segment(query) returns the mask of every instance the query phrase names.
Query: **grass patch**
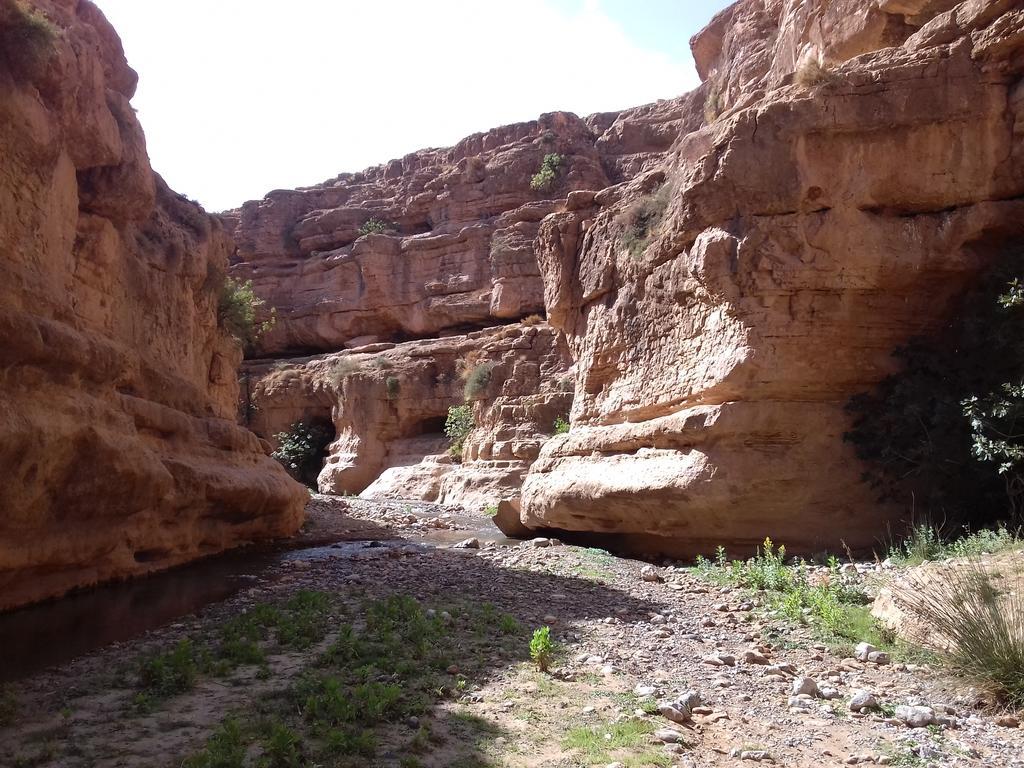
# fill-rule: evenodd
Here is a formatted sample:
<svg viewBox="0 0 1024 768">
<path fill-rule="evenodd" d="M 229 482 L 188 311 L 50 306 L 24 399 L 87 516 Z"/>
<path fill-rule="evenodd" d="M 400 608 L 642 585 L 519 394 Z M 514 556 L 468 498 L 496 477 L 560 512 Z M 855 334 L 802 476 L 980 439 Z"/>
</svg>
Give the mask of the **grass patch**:
<svg viewBox="0 0 1024 768">
<path fill-rule="evenodd" d="M 251 665 L 266 666 L 266 650 L 305 650 L 323 639 L 327 631 L 327 618 L 334 607 L 327 593 L 303 590 L 280 605 L 262 604 L 222 624 L 215 639 L 207 643 L 199 643 L 190 638 L 182 639 L 170 649 L 144 657 L 139 664 L 137 678 L 138 692 L 133 701 L 136 710 L 142 712 L 152 711 L 164 700 L 192 689 L 202 676 L 225 677 L 241 666 Z"/>
<path fill-rule="evenodd" d="M 203 750 L 184 763 L 189 768 L 234 768 L 236 754 L 257 755 L 255 765 L 268 768 L 317 765 L 356 766 L 371 765 L 384 743 L 413 716 L 426 719 L 437 704 L 460 697 L 494 653 L 524 648 L 522 630 L 490 604 L 428 610 L 411 597 L 399 596 L 365 602 L 359 610 L 331 622 L 330 602 L 320 593 L 301 593 L 283 606 L 259 606 L 231 624 L 228 636 L 254 643 L 289 642 L 292 647 L 307 647 L 323 639 L 328 640 L 311 665 L 281 694 L 280 702 L 257 701 L 255 714 L 225 721 Z M 468 716 L 457 719 L 450 724 L 460 734 L 459 749 L 475 750 L 479 741 L 499 733 L 494 726 Z M 425 720 L 408 741 L 408 753 L 429 753 L 437 742 Z M 458 758 L 472 761 L 476 757 L 463 753 Z M 457 660 L 459 674 L 448 671 Z"/>
<path fill-rule="evenodd" d="M 490 383 L 495 363 L 485 362 L 473 367 L 466 376 L 464 388 L 464 397 L 467 402 L 482 397 L 485 393 Z"/>
<path fill-rule="evenodd" d="M 862 640 L 884 648 L 891 648 L 894 638 L 872 618 L 868 604 L 870 600 L 855 578 L 848 577 L 841 572 L 839 561 L 834 556 L 829 559 L 828 573 L 811 579 L 807 564 L 802 560 L 791 566 L 785 563 L 785 546 L 777 547 L 767 538 L 754 557 L 744 561 L 728 560 L 724 547 L 719 547 L 714 561 L 698 557 L 696 567 L 699 573 L 712 582 L 750 589 L 760 592 L 768 609 L 795 623 L 809 624 L 821 640 L 845 648 Z"/>
<path fill-rule="evenodd" d="M 920 523 L 913 526 L 904 540 L 890 547 L 889 558 L 898 564 L 907 565 L 918 565 L 925 561 L 941 560 L 951 558 L 968 558 L 986 554 L 994 554 L 1024 547 L 1024 542 L 1019 531 L 1011 530 L 1005 526 L 973 532 L 964 531 L 962 536 L 946 538 L 936 526 L 925 523 Z"/>
<path fill-rule="evenodd" d="M 627 719 L 622 721 L 595 726 L 578 727 L 568 732 L 564 740 L 565 748 L 573 750 L 589 765 L 610 763 L 614 760 L 628 766 L 669 766 L 673 761 L 665 755 L 655 751 L 649 747 L 649 738 L 656 728 L 648 721 L 637 719 Z M 626 755 L 618 754 L 627 750 L 642 750 L 639 754 Z"/>
<path fill-rule="evenodd" d="M 343 357 L 335 362 L 326 374 L 326 379 L 336 392 L 340 392 L 346 379 L 362 371 L 362 365 L 358 360 L 347 357 Z"/>
</svg>

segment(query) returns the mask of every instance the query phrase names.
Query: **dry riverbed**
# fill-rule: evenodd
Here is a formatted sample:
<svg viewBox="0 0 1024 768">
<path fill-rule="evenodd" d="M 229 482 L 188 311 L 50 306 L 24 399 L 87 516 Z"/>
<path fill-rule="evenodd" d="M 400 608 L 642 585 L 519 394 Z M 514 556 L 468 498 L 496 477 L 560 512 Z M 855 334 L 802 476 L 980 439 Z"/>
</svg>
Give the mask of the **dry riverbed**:
<svg viewBox="0 0 1024 768">
<path fill-rule="evenodd" d="M 755 594 L 711 582 L 694 568 L 657 566 L 546 540 L 522 543 L 486 539 L 460 514 L 435 507 L 317 498 L 308 542 L 370 537 L 312 548 L 283 559 L 249 588 L 195 616 L 12 685 L 0 698 L 0 766 L 187 766 L 191 768 L 338 766 L 725 766 L 766 762 L 794 766 L 885 764 L 900 766 L 1024 766 L 1024 731 L 994 713 L 976 710 L 978 695 L 970 686 L 894 654 L 889 664 L 854 660 L 847 646 L 819 642 L 810 628 L 770 614 Z M 547 625 L 559 651 L 549 673 L 539 672 L 529 657 L 530 636 Z M 911 729 L 895 713 L 901 705 L 930 706 L 932 724 Z M 874 697 L 879 707 L 851 712 L 850 701 L 857 695 Z M 451 547 L 460 538 L 477 538 L 466 547 Z M 429 543 L 439 531 L 444 545 Z"/>
</svg>

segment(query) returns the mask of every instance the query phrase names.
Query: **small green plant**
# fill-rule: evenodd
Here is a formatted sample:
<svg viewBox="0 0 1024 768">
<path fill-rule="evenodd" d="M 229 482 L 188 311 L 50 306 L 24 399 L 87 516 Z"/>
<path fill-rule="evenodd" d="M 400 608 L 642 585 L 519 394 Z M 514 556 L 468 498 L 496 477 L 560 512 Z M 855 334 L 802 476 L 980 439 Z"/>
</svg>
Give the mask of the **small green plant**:
<svg viewBox="0 0 1024 768">
<path fill-rule="evenodd" d="M 963 558 L 985 554 L 992 554 L 1016 548 L 1024 543 L 1019 532 L 1002 525 L 994 528 L 980 530 L 973 533 L 965 531 L 957 538 L 946 538 L 936 526 L 926 523 L 918 523 L 911 528 L 905 539 L 889 548 L 888 556 L 895 562 L 905 565 L 917 565 L 925 561 L 941 560 L 948 558 Z"/>
<path fill-rule="evenodd" d="M 182 768 L 243 768 L 245 760 L 246 752 L 242 730 L 237 721 L 230 718 L 225 720 L 208 740 L 206 745 L 202 752 L 185 759 L 182 763 Z"/>
<path fill-rule="evenodd" d="M 553 424 L 553 429 L 555 434 L 564 434 L 569 432 L 570 428 L 570 424 L 567 418 L 559 416 L 555 420 Z"/>
<path fill-rule="evenodd" d="M 191 640 L 186 638 L 180 641 L 169 651 L 157 654 L 144 659 L 140 665 L 138 674 L 140 687 L 146 696 L 146 701 L 166 698 L 192 689 L 199 674 L 208 664 L 208 659 L 205 653 L 196 647 Z"/>
<path fill-rule="evenodd" d="M 549 153 L 544 156 L 539 170 L 531 179 L 530 185 L 532 190 L 545 192 L 549 191 L 553 188 L 565 161 L 565 156 L 555 153 Z"/>
<path fill-rule="evenodd" d="M 634 258 L 638 258 L 645 251 L 651 240 L 652 234 L 660 223 L 667 208 L 671 193 L 671 185 L 665 183 L 655 193 L 646 195 L 633 203 L 615 218 L 615 223 L 622 227 L 621 243 Z"/>
<path fill-rule="evenodd" d="M 550 636 L 550 627 L 544 626 L 534 631 L 530 643 L 530 656 L 541 672 L 547 672 L 552 661 L 555 648 L 554 643 Z"/>
<path fill-rule="evenodd" d="M 381 220 L 376 218 L 370 218 L 363 223 L 359 228 L 359 235 L 364 236 L 370 234 L 384 234 L 393 228 Z"/>
<path fill-rule="evenodd" d="M 287 432 L 282 432 L 275 435 L 278 446 L 271 456 L 281 463 L 293 478 L 311 487 L 316 484 L 318 474 L 322 468 L 327 449 L 334 436 L 333 428 L 324 423 L 315 422 L 309 423 L 300 421 L 293 424 Z"/>
<path fill-rule="evenodd" d="M 272 328 L 276 320 L 276 310 L 271 310 L 266 320 L 258 321 L 257 317 L 261 307 L 265 306 L 265 301 L 255 295 L 252 280 L 242 281 L 226 276 L 222 285 L 218 305 L 218 324 L 228 333 L 241 343 L 247 350 L 252 348 L 264 333 Z"/>
<path fill-rule="evenodd" d="M 636 751 L 645 748 L 649 743 L 651 734 L 655 729 L 655 725 L 647 720 L 632 718 L 595 726 L 585 726 L 572 729 L 566 736 L 564 743 L 565 748 L 579 751 L 586 760 L 586 765 L 607 764 L 612 760 L 617 750 L 630 750 L 631 758 L 627 764 L 633 766 L 670 766 L 673 760 L 665 755 L 648 748 L 642 755 L 635 755 Z"/>
<path fill-rule="evenodd" d="M 307 764 L 303 758 L 301 740 L 295 732 L 282 723 L 273 723 L 269 733 L 263 741 L 263 756 L 259 763 L 260 768 L 304 768 Z"/>
<path fill-rule="evenodd" d="M 470 370 L 466 376 L 464 388 L 464 396 L 466 401 L 476 400 L 483 395 L 490 383 L 495 363 L 485 362 L 476 365 Z"/>
<path fill-rule="evenodd" d="M 449 452 L 453 458 L 461 458 L 463 446 L 466 438 L 475 427 L 471 406 L 466 405 L 454 406 L 449 408 L 443 433 L 452 441 Z"/>
<path fill-rule="evenodd" d="M 400 391 L 400 379 L 395 376 L 388 376 L 385 381 L 385 389 L 388 400 L 396 400 Z"/>
<path fill-rule="evenodd" d="M 483 512 L 485 516 L 493 518 L 498 514 L 498 506 L 495 504 L 491 504 L 484 507 Z"/>
</svg>

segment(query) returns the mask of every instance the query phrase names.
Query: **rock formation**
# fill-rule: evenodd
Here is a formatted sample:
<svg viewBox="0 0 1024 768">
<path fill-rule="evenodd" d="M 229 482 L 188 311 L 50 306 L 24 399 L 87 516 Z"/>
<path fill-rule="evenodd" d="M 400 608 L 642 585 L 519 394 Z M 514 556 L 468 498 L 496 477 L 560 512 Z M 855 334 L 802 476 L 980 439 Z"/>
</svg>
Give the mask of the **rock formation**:
<svg viewBox="0 0 1024 768">
<path fill-rule="evenodd" d="M 434 437 L 445 406 L 459 401 L 458 384 L 429 383 L 495 332 L 480 330 L 542 310 L 564 338 L 571 358 L 547 376 L 573 375 L 572 429 L 545 441 L 524 482 L 520 500 L 508 490 L 517 477 L 506 473 L 500 494 L 529 526 L 614 535 L 617 544 L 676 554 L 706 553 L 722 542 L 738 553 L 770 536 L 797 552 L 873 547 L 900 509 L 879 504 L 843 434 L 849 426 L 845 403 L 894 370 L 893 348 L 942 325 L 975 275 L 1023 234 L 1024 8 L 1009 0 L 739 0 L 690 41 L 703 86 L 675 100 L 587 118 L 561 113 L 469 137 L 451 149 L 427 150 L 308 189 L 275 192 L 228 215 L 239 249 L 232 269 L 278 309 L 278 323 L 257 354 L 266 359 L 354 349 L 366 357 L 382 342 L 420 384 L 400 389 L 384 408 L 385 373 L 354 379 L 337 397 L 303 373 L 290 390 L 258 383 L 259 401 L 277 413 L 275 428 L 303 412 L 330 413 L 338 433 L 321 485 L 326 489 L 458 498 L 458 483 Z M 507 433 L 531 389 L 524 383 L 477 417 L 459 473 L 471 472 L 490 431 Z M 539 191 L 530 179 L 552 152 L 564 158 L 555 183 Z M 512 365 L 513 376 L 526 375 L 528 354 Z M 516 441 L 498 437 L 503 462 Z M 530 451 L 545 430 L 530 427 Z M 302 362 L 308 373 L 326 362 Z"/>
<path fill-rule="evenodd" d="M 580 118 L 563 112 L 468 137 L 452 148 L 424 151 L 308 189 L 274 192 L 227 215 L 238 247 L 231 274 L 248 281 L 276 313 L 275 327 L 261 341 L 247 370 L 248 414 L 252 428 L 269 440 L 299 420 L 333 422 L 336 436 L 319 483 L 322 491 L 486 505 L 517 496 L 521 480 L 559 417 L 567 417 L 571 401 L 566 344 L 536 314 L 544 311 L 543 285 L 533 245 L 543 217 L 557 210 L 590 205 L 595 191 L 656 166 L 680 129 L 681 101 L 668 101 L 635 109 Z M 453 463 L 442 430 L 449 407 L 462 404 L 464 383 L 459 374 L 469 356 L 492 368 L 492 384 L 472 402 L 476 429 L 466 442 L 461 462 Z M 531 183 L 548 155 L 562 157 L 550 186 Z M 359 368 L 340 385 L 331 384 L 333 366 Z"/>
<path fill-rule="evenodd" d="M 767 535 L 797 551 L 876 546 L 891 514 L 861 480 L 862 468 L 842 437 L 849 424 L 843 405 L 893 370 L 893 347 L 941 325 L 974 275 L 1024 235 L 1024 10 L 1018 2 L 740 0 L 691 41 L 703 85 L 690 99 L 688 115 L 663 167 L 598 193 L 590 206 L 546 216 L 537 239 L 549 321 L 565 333 L 576 367 L 571 431 L 546 443 L 523 487 L 522 516 L 529 525 L 611 533 L 646 549 L 687 554 L 712 551 L 718 543 L 750 549 Z"/>
<path fill-rule="evenodd" d="M 119 40 L 98 9 L 89 0 L 0 0 L 0 304 L 0 463 L 6 475 L 0 487 L 0 609 L 58 595 L 71 588 L 163 568 L 251 540 L 293 533 L 300 523 L 306 495 L 267 454 L 267 445 L 234 422 L 240 349 L 217 325 L 217 303 L 232 243 L 219 221 L 168 189 L 149 165 L 142 130 L 130 105 L 137 77 L 126 64 Z"/>
<path fill-rule="evenodd" d="M 246 365 L 247 409 L 250 424 L 258 432 L 272 437 L 298 421 L 333 424 L 337 436 L 318 482 L 321 491 L 340 494 L 359 493 L 368 498 L 414 499 L 485 506 L 516 495 L 526 471 L 553 432 L 555 419 L 568 416 L 572 397 L 567 374 L 568 354 L 561 337 L 544 323 L 524 325 L 517 324 L 433 340 L 375 345 L 354 351 L 276 363 L 253 362 Z M 467 438 L 462 451 L 452 457 L 443 429 L 449 409 L 465 401 L 465 377 L 475 368 L 488 371 L 487 382 L 469 399 L 476 428 Z"/>
</svg>

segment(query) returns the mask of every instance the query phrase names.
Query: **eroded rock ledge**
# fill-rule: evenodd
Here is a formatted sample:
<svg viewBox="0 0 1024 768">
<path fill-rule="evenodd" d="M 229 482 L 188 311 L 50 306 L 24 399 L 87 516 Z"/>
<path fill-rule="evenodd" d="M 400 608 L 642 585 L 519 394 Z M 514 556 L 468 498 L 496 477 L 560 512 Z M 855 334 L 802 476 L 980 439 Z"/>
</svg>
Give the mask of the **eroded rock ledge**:
<svg viewBox="0 0 1024 768">
<path fill-rule="evenodd" d="M 841 437 L 849 424 L 843 405 L 893 370 L 893 348 L 941 325 L 977 272 L 1024 242 L 1024 9 L 1011 2 L 773 2 L 741 0 L 692 41 L 703 84 L 703 125 L 679 135 L 663 168 L 599 193 L 590 207 L 551 214 L 540 226 L 538 249 L 550 322 L 565 333 L 576 366 L 572 432 L 547 442 L 523 487 L 523 518 L 530 525 L 612 533 L 653 550 L 693 555 L 725 542 L 738 551 L 769 535 L 796 551 L 874 547 L 899 509 L 883 507 L 861 479 L 862 467 Z M 623 237 L 646 210 L 643 239 Z"/>
<path fill-rule="evenodd" d="M 68 589 L 163 568 L 255 539 L 287 535 L 298 529 L 307 495 L 267 454 L 266 444 L 234 422 L 240 349 L 216 325 L 217 298 L 232 244 L 220 222 L 169 189 L 149 166 L 142 130 L 130 105 L 137 77 L 126 63 L 116 34 L 93 3 L 68 0 L 22 3 L 0 0 L 0 29 L 5 47 L 0 61 L 0 337 L 0 463 L 6 477 L 0 485 L 0 609 L 62 594 Z"/>
</svg>

